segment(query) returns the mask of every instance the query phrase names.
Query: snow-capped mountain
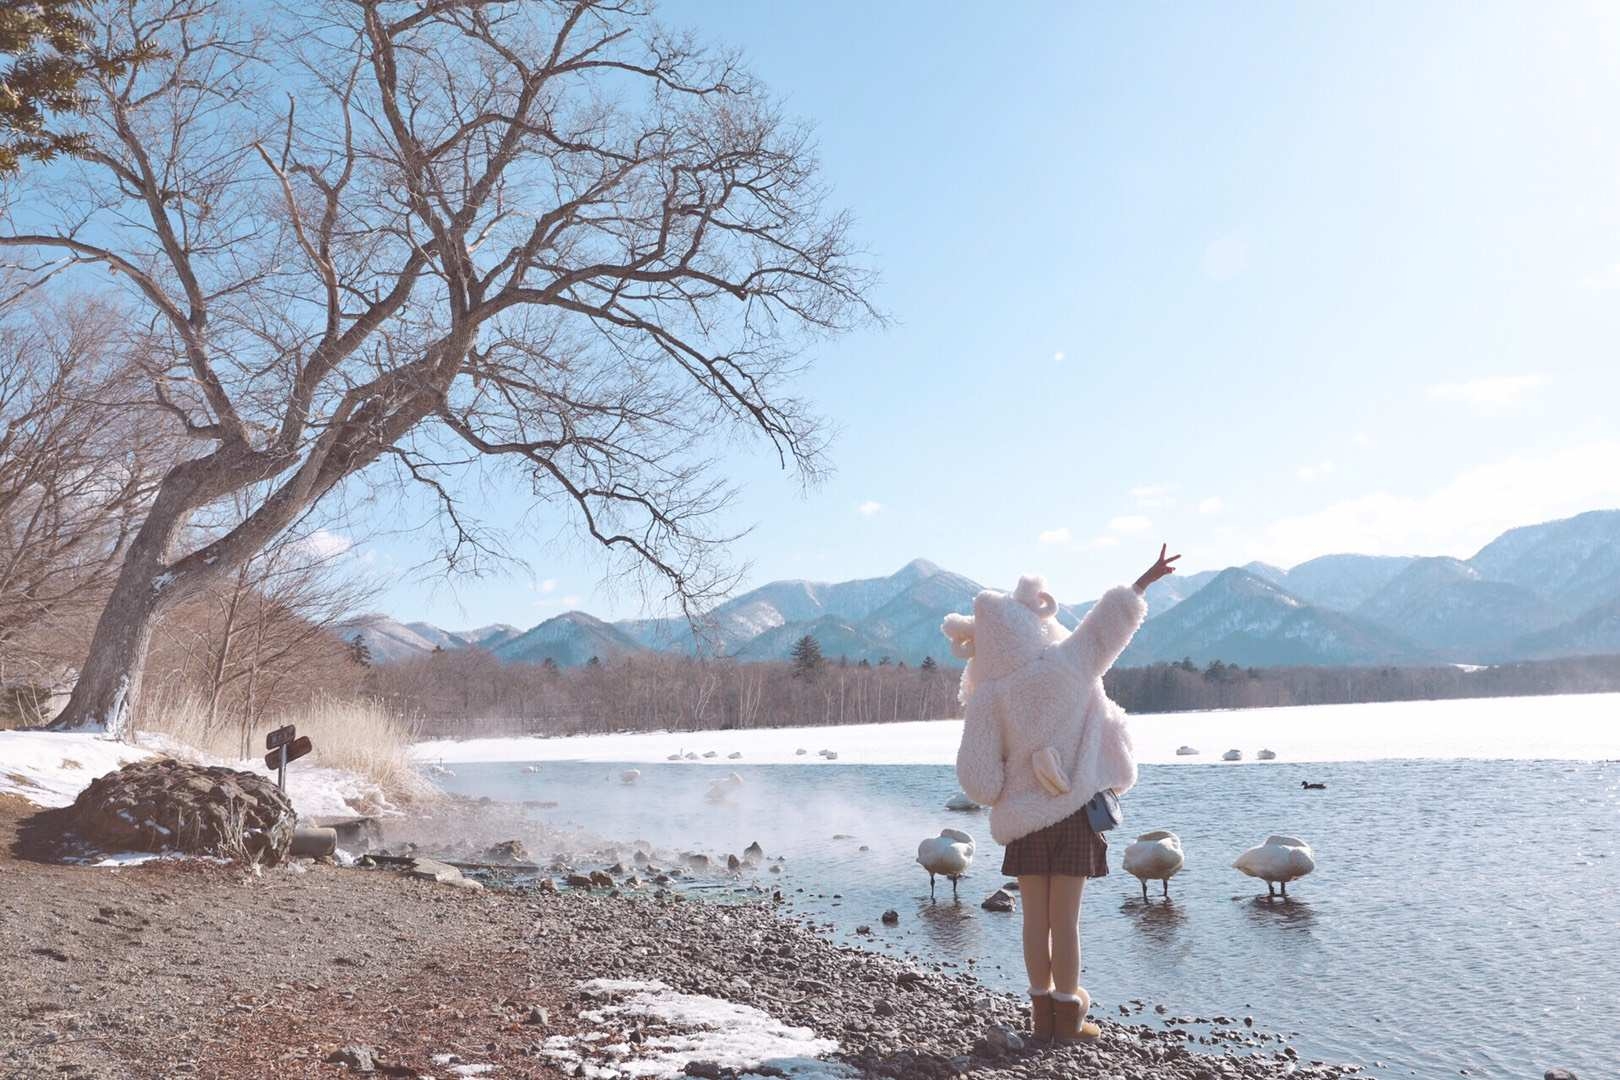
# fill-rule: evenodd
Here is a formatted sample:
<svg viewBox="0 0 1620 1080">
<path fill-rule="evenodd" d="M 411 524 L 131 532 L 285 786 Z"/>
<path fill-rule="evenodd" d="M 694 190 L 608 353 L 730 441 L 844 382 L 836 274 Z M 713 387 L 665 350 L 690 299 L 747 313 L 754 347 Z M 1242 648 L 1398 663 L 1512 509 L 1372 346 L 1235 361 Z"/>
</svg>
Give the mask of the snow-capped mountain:
<svg viewBox="0 0 1620 1080">
<path fill-rule="evenodd" d="M 363 641 L 372 663 L 391 663 L 432 652 L 437 642 L 383 614 L 372 613 L 356 617 L 339 627 L 339 633 L 345 642 Z"/>
<path fill-rule="evenodd" d="M 1419 652 L 1412 644 L 1375 625 L 1345 614 L 1312 605 L 1278 585 L 1244 568 L 1229 568 L 1168 612 L 1147 620 L 1121 659 L 1123 664 L 1139 664 L 1188 658 L 1201 666 L 1217 659 L 1233 664 L 1259 666 L 1364 664 L 1416 659 Z"/>
<path fill-rule="evenodd" d="M 1453 558 L 1437 557 L 1415 560 L 1354 609 L 1355 615 L 1384 627 L 1395 628 L 1413 642 L 1449 659 L 1480 660 L 1499 655 L 1515 639 L 1550 628 L 1562 621 L 1568 614 L 1524 587 L 1502 581 L 1487 580 L 1474 565 Z"/>
<path fill-rule="evenodd" d="M 1155 584 L 1148 593 L 1149 618 L 1123 659 L 1125 663 L 1216 659 L 1244 665 L 1484 662 L 1620 650 L 1620 511 L 1610 510 L 1508 531 L 1468 559 L 1333 554 L 1285 569 L 1264 563 L 1175 575 Z M 593 654 L 604 660 L 641 650 L 735 656 L 745 660 L 784 660 L 800 636 L 813 635 L 829 659 L 951 662 L 937 626 L 946 613 L 969 611 L 980 583 L 918 558 L 888 576 L 843 582 L 771 581 L 714 607 L 695 632 L 684 619 L 640 619 L 609 624 L 574 611 L 522 633 L 505 624 L 454 633 L 420 622 L 405 626 L 383 616 L 367 616 L 351 625 L 385 662 L 440 648 L 486 647 L 503 659 L 583 663 Z M 1088 601 L 1060 604 L 1059 619 L 1072 628 L 1091 605 Z"/>
<path fill-rule="evenodd" d="M 593 656 L 604 662 L 645 650 L 635 640 L 615 626 L 582 612 L 572 611 L 551 618 L 520 634 L 502 641 L 491 649 L 495 656 L 505 661 L 541 663 L 548 659 L 561 666 L 585 665 Z"/>
</svg>

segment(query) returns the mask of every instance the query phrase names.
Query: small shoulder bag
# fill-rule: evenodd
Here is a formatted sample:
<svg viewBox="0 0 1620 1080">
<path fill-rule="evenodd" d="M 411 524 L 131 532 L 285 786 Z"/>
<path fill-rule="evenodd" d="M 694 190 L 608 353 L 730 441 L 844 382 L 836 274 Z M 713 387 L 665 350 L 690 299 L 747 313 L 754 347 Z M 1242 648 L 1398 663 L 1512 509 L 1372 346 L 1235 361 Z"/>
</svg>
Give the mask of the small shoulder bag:
<svg viewBox="0 0 1620 1080">
<path fill-rule="evenodd" d="M 1085 805 L 1085 809 L 1088 821 L 1094 832 L 1101 833 L 1108 831 L 1120 825 L 1123 819 L 1118 798 L 1112 790 L 1105 788 L 1094 795 Z"/>
</svg>

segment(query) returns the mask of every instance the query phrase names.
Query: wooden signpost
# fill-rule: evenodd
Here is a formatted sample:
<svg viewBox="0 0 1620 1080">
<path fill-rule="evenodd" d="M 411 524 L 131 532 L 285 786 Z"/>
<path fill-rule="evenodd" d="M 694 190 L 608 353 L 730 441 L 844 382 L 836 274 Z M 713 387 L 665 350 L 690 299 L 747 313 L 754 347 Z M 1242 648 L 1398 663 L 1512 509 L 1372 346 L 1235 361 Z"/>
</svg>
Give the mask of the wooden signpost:
<svg viewBox="0 0 1620 1080">
<path fill-rule="evenodd" d="M 264 760 L 267 768 L 278 772 L 278 787 L 285 791 L 285 772 L 287 763 L 310 753 L 313 748 L 312 742 L 308 736 L 297 737 L 294 725 L 286 725 L 267 734 L 266 741 L 267 753 Z"/>
</svg>

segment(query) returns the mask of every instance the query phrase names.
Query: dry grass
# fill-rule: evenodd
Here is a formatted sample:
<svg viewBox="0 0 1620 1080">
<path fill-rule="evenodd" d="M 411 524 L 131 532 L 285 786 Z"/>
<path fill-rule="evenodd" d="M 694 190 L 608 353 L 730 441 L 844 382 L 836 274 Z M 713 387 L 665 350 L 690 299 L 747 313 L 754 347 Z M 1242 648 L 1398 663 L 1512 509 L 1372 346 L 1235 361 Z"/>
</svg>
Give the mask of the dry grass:
<svg viewBox="0 0 1620 1080">
<path fill-rule="evenodd" d="M 412 725 L 402 716 L 369 699 L 322 698 L 305 706 L 281 711 L 252 726 L 246 741 L 247 755 L 262 754 L 264 734 L 285 724 L 295 724 L 299 735 L 309 737 L 315 746 L 305 762 L 355 773 L 377 784 L 391 801 L 407 802 L 429 796 L 433 790 L 410 760 L 409 749 L 415 737 Z M 140 732 L 164 735 L 207 756 L 234 762 L 244 758 L 244 733 L 240 717 L 225 717 L 210 723 L 206 701 L 199 696 L 177 693 L 155 693 L 142 701 Z"/>
</svg>

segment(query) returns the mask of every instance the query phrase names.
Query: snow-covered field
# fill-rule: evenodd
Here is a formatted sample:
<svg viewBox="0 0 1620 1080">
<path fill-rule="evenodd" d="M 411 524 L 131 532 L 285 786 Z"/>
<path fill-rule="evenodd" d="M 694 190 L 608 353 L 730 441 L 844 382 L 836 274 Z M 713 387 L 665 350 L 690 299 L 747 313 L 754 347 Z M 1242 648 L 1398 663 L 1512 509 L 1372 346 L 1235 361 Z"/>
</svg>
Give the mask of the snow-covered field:
<svg viewBox="0 0 1620 1080">
<path fill-rule="evenodd" d="M 1620 758 L 1620 693 L 1558 696 L 1380 703 L 1143 715 L 1130 718 L 1139 761 L 1146 763 L 1218 763 L 1226 750 L 1241 750 L 1247 762 L 1263 748 L 1276 752 L 1278 761 L 1307 762 L 1403 759 L 1555 759 L 1596 760 Z M 447 763 L 557 761 L 612 762 L 661 762 L 677 754 L 716 752 L 693 764 L 821 764 L 820 750 L 835 751 L 838 764 L 954 764 L 962 722 L 941 720 L 853 726 L 577 736 L 560 738 L 518 737 L 417 743 L 412 752 L 417 761 Z M 1197 756 L 1177 756 L 1183 744 L 1201 751 Z"/>
<path fill-rule="evenodd" d="M 245 771 L 264 773 L 262 760 L 231 762 L 209 758 L 161 736 L 142 736 L 136 746 L 114 741 L 90 733 L 34 731 L 0 731 L 0 795 L 16 795 L 43 807 L 59 807 L 71 804 L 80 790 L 96 778 L 127 763 L 163 754 L 203 764 L 226 765 Z M 357 806 L 386 807 L 388 802 L 376 785 L 352 772 L 295 762 L 288 769 L 288 793 L 301 817 L 346 816 L 354 814 Z"/>
</svg>

